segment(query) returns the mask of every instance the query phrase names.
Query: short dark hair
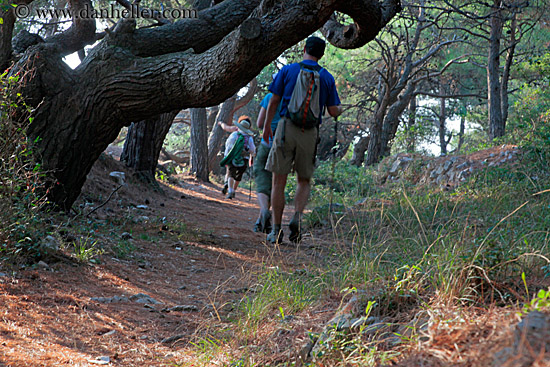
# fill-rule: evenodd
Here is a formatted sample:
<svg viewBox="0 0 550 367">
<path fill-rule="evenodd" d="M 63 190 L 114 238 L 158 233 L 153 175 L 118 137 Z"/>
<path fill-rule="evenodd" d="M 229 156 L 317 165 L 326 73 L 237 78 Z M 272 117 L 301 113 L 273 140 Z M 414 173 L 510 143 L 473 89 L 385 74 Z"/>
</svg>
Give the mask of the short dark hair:
<svg viewBox="0 0 550 367">
<path fill-rule="evenodd" d="M 317 58 L 320 59 L 324 54 L 326 44 L 325 41 L 318 37 L 314 36 L 310 36 L 306 41 L 305 49 L 308 54 Z"/>
</svg>

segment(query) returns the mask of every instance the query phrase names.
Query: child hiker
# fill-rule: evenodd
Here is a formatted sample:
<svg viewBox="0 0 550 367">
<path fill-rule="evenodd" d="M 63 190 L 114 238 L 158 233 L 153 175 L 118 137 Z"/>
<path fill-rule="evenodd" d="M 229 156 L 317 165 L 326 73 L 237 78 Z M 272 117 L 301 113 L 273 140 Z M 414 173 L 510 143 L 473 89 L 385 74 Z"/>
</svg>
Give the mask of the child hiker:
<svg viewBox="0 0 550 367">
<path fill-rule="evenodd" d="M 220 166 L 226 166 L 226 181 L 222 190 L 225 195 L 227 189 L 227 194 L 226 198 L 233 199 L 237 188 L 247 168 L 247 164 L 251 164 L 256 151 L 253 139 L 254 132 L 250 129 L 251 123 L 249 116 L 242 115 L 235 124 L 238 130 L 232 133 L 228 138 L 225 144 L 225 152 L 224 157 L 220 163 Z"/>
</svg>

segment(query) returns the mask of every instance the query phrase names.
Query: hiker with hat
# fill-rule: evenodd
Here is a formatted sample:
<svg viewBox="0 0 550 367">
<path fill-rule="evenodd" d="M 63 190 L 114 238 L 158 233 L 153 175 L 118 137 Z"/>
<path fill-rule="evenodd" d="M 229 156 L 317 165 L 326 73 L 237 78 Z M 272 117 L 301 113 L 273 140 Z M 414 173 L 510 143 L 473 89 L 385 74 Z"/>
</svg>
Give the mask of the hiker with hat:
<svg viewBox="0 0 550 367">
<path fill-rule="evenodd" d="M 228 190 L 226 198 L 233 199 L 237 188 L 247 168 L 247 164 L 251 165 L 252 159 L 256 152 L 256 150 L 253 139 L 254 132 L 251 129 L 251 122 L 248 116 L 244 115 L 239 117 L 238 121 L 234 123 L 237 129 L 226 139 L 224 157 L 220 162 L 220 166 L 226 166 L 226 186 L 223 188 Z"/>
<path fill-rule="evenodd" d="M 311 179 L 313 175 L 319 130 L 324 107 L 332 117 L 337 117 L 343 112 L 336 88 L 334 77 L 325 69 L 318 65 L 318 61 L 323 57 L 326 43 L 318 37 L 311 36 L 306 40 L 302 62 L 285 65 L 279 72 L 269 87 L 269 91 L 273 94 L 268 105 L 263 135 L 265 141 L 273 140 L 265 168 L 273 173 L 271 201 L 273 209 L 273 227 L 266 239 L 272 243 L 279 243 L 283 240 L 282 217 L 285 205 L 284 192 L 288 174 L 294 169 L 297 174 L 297 186 L 294 202 L 295 212 L 289 224 L 289 241 L 300 242 L 302 229 L 301 218 L 310 194 Z M 281 118 L 274 136 L 271 127 L 271 123 L 276 115 L 279 104 Z"/>
</svg>

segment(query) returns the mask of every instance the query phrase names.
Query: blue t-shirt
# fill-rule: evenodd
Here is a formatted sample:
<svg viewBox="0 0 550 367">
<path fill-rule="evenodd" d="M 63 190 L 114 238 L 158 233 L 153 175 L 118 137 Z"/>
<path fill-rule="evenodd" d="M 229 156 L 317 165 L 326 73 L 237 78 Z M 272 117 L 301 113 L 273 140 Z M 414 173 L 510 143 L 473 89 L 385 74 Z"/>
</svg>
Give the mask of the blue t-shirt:
<svg viewBox="0 0 550 367">
<path fill-rule="evenodd" d="M 273 134 L 274 134 L 281 116 L 280 112 L 281 108 L 281 103 L 279 103 L 274 117 L 271 123 L 271 127 Z M 263 100 L 261 101 L 260 106 L 267 110 L 268 106 L 270 100 L 273 95 L 274 94 L 270 93 L 265 96 Z M 261 143 L 270 147 L 271 147 L 272 143 L 272 138 L 270 138 L 270 142 L 268 143 L 262 138 Z"/>
<path fill-rule="evenodd" d="M 285 65 L 277 74 L 270 86 L 269 91 L 282 97 L 280 105 L 280 116 L 287 116 L 288 107 L 300 70 L 300 66 L 297 62 L 289 65 Z M 324 67 L 320 72 L 320 108 L 322 113 L 325 106 L 336 106 L 341 104 L 336 88 L 334 78 Z M 318 65 L 318 63 L 312 60 L 304 60 L 303 63 L 307 65 Z M 320 115 L 320 123 L 322 117 Z"/>
</svg>

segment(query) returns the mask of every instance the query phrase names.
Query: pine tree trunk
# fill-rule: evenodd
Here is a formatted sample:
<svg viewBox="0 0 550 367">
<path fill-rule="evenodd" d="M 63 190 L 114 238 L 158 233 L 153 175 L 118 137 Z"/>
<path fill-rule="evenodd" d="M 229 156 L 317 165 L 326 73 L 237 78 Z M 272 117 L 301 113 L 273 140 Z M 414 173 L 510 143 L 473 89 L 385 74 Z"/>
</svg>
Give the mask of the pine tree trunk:
<svg viewBox="0 0 550 367">
<path fill-rule="evenodd" d="M 416 138 L 415 134 L 411 130 L 416 124 L 416 109 L 417 111 L 416 97 L 413 97 L 409 104 L 408 125 L 408 129 L 407 146 L 406 148 L 408 153 L 413 153 L 416 149 Z"/>
<path fill-rule="evenodd" d="M 464 140 L 465 124 L 465 122 L 466 118 L 463 116 L 461 116 L 460 127 L 459 135 L 459 139 L 457 149 L 457 153 L 460 153 Z"/>
<path fill-rule="evenodd" d="M 438 125 L 439 137 L 441 156 L 447 155 L 447 151 L 446 130 L 446 98 L 440 98 L 439 124 Z"/>
<path fill-rule="evenodd" d="M 505 135 L 505 123 L 502 115 L 501 94 L 500 71 L 500 46 L 502 35 L 503 25 L 501 7 L 501 0 L 495 0 L 490 20 L 491 25 L 487 68 L 488 88 L 489 134 L 489 138 L 492 139 Z"/>
<path fill-rule="evenodd" d="M 12 38 L 14 25 L 15 21 L 15 17 L 14 10 L 10 8 L 9 10 L 0 13 L 0 17 L 3 21 L 3 23 L 0 27 L 0 71 L 4 71 L 10 65 L 10 61 L 12 56 Z"/>
<path fill-rule="evenodd" d="M 366 152 L 369 145 L 370 136 L 361 136 L 357 142 L 354 146 L 352 157 L 350 161 L 350 164 L 360 167 L 363 163 L 365 160 L 365 152 Z"/>
<path fill-rule="evenodd" d="M 127 136 L 121 156 L 121 161 L 125 161 L 127 166 L 133 168 L 138 176 L 147 182 L 155 182 L 155 173 L 161 148 L 165 138 L 169 130 L 173 120 L 177 113 L 177 111 L 162 114 L 157 117 L 134 123 L 129 127 Z"/>
<path fill-rule="evenodd" d="M 190 108 L 191 122 L 191 170 L 200 181 L 209 182 L 208 151 L 208 142 L 207 119 L 206 108 Z"/>
<path fill-rule="evenodd" d="M 511 68 L 513 63 L 513 59 L 515 54 L 515 50 L 517 43 L 516 35 L 517 21 L 517 16 L 514 12 L 512 19 L 510 27 L 510 45 L 507 53 L 506 60 L 502 77 L 501 88 L 501 109 L 503 124 L 503 134 L 505 133 L 506 121 L 507 123 L 509 105 L 508 90 L 509 81 Z"/>
<path fill-rule="evenodd" d="M 208 139 L 208 163 L 210 171 L 215 172 L 217 169 L 217 157 L 224 139 L 227 135 L 225 131 L 217 124 L 217 121 L 221 121 L 227 124 L 232 125 L 233 115 L 236 99 L 236 94 L 223 103 L 216 118 L 216 121 Z"/>
</svg>

